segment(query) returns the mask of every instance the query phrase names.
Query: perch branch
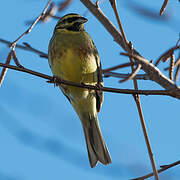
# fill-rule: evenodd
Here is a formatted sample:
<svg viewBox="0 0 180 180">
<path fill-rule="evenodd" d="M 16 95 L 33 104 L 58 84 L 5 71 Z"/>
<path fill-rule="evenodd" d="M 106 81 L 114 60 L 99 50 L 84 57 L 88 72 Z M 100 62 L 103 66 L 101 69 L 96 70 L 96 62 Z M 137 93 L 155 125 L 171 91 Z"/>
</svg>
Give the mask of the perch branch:
<svg viewBox="0 0 180 180">
<path fill-rule="evenodd" d="M 54 80 L 54 77 L 47 75 L 34 71 L 31 70 L 26 68 L 19 67 L 11 65 L 3 64 L 5 63 L 0 63 L 0 66 L 3 67 L 11 69 L 22 72 L 30 74 L 47 80 L 51 82 L 54 82 L 58 84 L 64 84 L 77 87 L 91 89 L 95 90 L 99 90 L 101 89 L 102 91 L 116 93 L 129 94 L 133 94 L 150 95 L 164 95 L 173 97 L 170 91 L 162 90 L 136 90 L 126 89 L 122 89 L 107 87 L 101 87 L 89 85 L 81 84 L 64 80 L 56 78 Z"/>
</svg>

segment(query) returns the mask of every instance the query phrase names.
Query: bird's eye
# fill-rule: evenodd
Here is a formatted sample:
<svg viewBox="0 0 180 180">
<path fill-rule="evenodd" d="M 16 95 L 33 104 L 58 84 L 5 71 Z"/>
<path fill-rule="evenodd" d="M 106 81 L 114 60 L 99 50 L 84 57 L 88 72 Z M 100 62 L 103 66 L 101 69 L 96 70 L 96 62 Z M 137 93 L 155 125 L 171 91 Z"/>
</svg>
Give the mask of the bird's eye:
<svg viewBox="0 0 180 180">
<path fill-rule="evenodd" d="M 72 18 L 68 18 L 61 21 L 62 24 L 65 24 L 67 21 L 67 23 L 71 23 L 77 20 L 78 19 L 80 18 L 78 17 L 70 17 Z"/>
<path fill-rule="evenodd" d="M 79 19 L 79 17 L 71 17 L 73 18 L 68 18 L 67 21 L 69 23 L 73 23 L 71 22 L 75 21 Z"/>
</svg>

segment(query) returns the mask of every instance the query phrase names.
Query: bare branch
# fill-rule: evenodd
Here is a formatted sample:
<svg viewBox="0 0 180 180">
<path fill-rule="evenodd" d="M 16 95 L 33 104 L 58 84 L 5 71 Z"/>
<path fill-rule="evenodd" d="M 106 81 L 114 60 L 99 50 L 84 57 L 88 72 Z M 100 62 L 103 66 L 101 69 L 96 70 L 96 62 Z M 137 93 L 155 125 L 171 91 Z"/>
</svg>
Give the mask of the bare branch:
<svg viewBox="0 0 180 180">
<path fill-rule="evenodd" d="M 127 52 L 128 48 L 128 43 L 124 30 L 122 25 L 120 19 L 117 9 L 116 2 L 116 0 L 108 0 L 110 1 L 115 14 L 117 22 L 118 22 L 118 25 L 120 29 L 123 39 L 123 41 L 125 44 L 125 49 Z"/>
<path fill-rule="evenodd" d="M 166 6 L 167 8 L 168 0 L 164 0 L 164 2 L 162 6 L 160 11 L 160 15 L 162 15 L 164 13 Z"/>
<path fill-rule="evenodd" d="M 48 58 L 48 55 L 45 53 L 34 48 L 27 43 L 25 41 L 24 44 L 25 46 L 17 44 L 16 43 L 16 48 L 18 48 L 28 51 L 33 52 L 37 54 L 41 57 Z M 1 42 L 8 45 L 8 47 L 10 47 L 12 43 L 11 42 L 0 38 L 0 42 Z"/>
<path fill-rule="evenodd" d="M 173 76 L 174 66 L 175 60 L 175 56 L 173 53 L 170 58 L 170 63 L 169 76 L 170 79 L 173 80 Z"/>
<path fill-rule="evenodd" d="M 163 74 L 162 73 L 158 68 L 153 65 L 154 64 L 149 63 L 149 61 L 142 57 L 141 56 L 124 53 L 120 53 L 123 55 L 128 56 L 132 56 L 135 60 L 142 65 L 142 69 L 147 73 L 150 79 L 151 80 L 156 82 L 160 85 L 167 90 L 170 90 L 174 95 L 175 96 L 180 98 L 180 89 L 173 81 L 168 78 Z"/>
<path fill-rule="evenodd" d="M 3 67 L 0 77 L 0 87 L 1 87 L 4 80 L 5 76 L 7 72 L 7 68 L 5 67 Z M 9 53 L 6 60 L 5 64 L 8 65 L 10 62 L 12 57 L 12 53 L 10 51 Z"/>
<path fill-rule="evenodd" d="M 48 8 L 51 3 L 52 0 L 49 0 L 46 6 L 41 14 L 42 15 L 39 15 L 31 26 L 21 35 L 12 43 L 10 44 L 10 48 L 12 48 L 11 52 L 9 53 L 12 53 L 15 63 L 19 66 L 21 66 L 19 63 L 14 50 L 15 50 L 16 44 L 24 35 L 26 35 L 31 32 L 31 31 L 35 25 L 45 14 Z M 3 68 L 0 79 L 0 85 L 1 85 L 5 76 L 7 72 L 7 69 Z M 10 60 L 9 61 L 9 62 L 7 61 L 5 62 L 9 64 Z M 6 42 L 2 40 L 1 40 L 1 42 Z"/>
<path fill-rule="evenodd" d="M 175 74 L 175 76 L 174 81 L 177 82 L 178 81 L 178 77 L 180 69 L 180 64 L 179 64 L 176 69 Z"/>
<path fill-rule="evenodd" d="M 129 77 L 130 74 L 126 74 L 111 72 L 106 72 L 108 73 L 104 73 L 104 78 L 111 77 L 121 78 L 125 78 Z M 150 80 L 147 74 L 136 74 L 136 79 L 139 80 Z"/>
<path fill-rule="evenodd" d="M 42 15 L 40 19 L 42 22 L 46 22 L 50 20 L 49 19 L 53 17 L 53 15 L 54 17 L 58 9 L 57 5 L 53 2 L 51 3 L 50 4 L 49 8 L 47 8 L 47 11 Z"/>
<path fill-rule="evenodd" d="M 168 165 L 164 165 L 160 166 L 162 168 L 158 170 L 158 173 L 160 173 L 168 169 L 178 165 L 180 164 L 180 161 L 177 161 L 173 163 Z M 154 173 L 149 173 L 151 174 L 148 174 L 144 176 L 132 179 L 130 180 L 143 180 L 148 178 L 154 175 L 152 174 Z"/>
<path fill-rule="evenodd" d="M 16 65 L 21 68 L 25 68 L 19 63 L 19 61 L 14 50 L 12 48 L 12 56 Z"/>
<path fill-rule="evenodd" d="M 59 9 L 57 10 L 61 11 L 65 10 L 72 2 L 74 0 L 64 0 L 64 1 L 59 3 Z"/>
<path fill-rule="evenodd" d="M 120 65 L 119 65 L 111 67 L 111 68 L 104 69 L 103 72 L 104 74 L 110 71 L 116 70 L 122 68 L 131 66 L 132 65 L 130 64 L 135 65 L 135 63 L 125 63 Z"/>
<path fill-rule="evenodd" d="M 159 180 L 157 169 L 155 163 L 155 161 L 153 155 L 152 150 L 149 139 L 148 135 L 144 118 L 141 105 L 140 98 L 138 94 L 134 95 L 133 96 L 137 106 L 137 109 L 139 114 L 141 125 L 143 132 L 146 144 L 148 151 L 149 156 L 153 170 L 154 174 L 156 180 Z M 117 9 L 116 0 L 110 0 L 111 4 L 115 14 L 120 30 L 125 44 L 125 49 L 128 53 L 133 54 L 133 46 L 131 42 L 128 42 L 123 29 Z M 138 84 L 135 75 L 140 69 L 141 67 L 141 65 L 136 68 L 138 69 L 135 70 L 133 65 L 131 65 L 132 75 L 128 78 L 133 78 L 133 82 L 135 90 L 138 90 Z M 130 62 L 133 63 L 134 61 L 133 57 L 130 57 L 129 55 Z M 124 81 L 127 80 L 129 79 L 125 79 L 124 80 Z M 122 83 L 123 80 L 121 80 Z"/>
<path fill-rule="evenodd" d="M 131 72 L 133 73 L 131 74 L 127 77 L 119 81 L 120 83 L 121 81 L 121 83 L 126 81 L 129 80 L 133 79 L 140 70 L 141 68 L 141 64 L 138 64 L 137 68 L 133 70 L 135 71 Z"/>
<path fill-rule="evenodd" d="M 175 67 L 179 65 L 180 63 L 180 52 L 179 50 L 179 54 L 176 61 L 174 65 Z"/>
<path fill-rule="evenodd" d="M 52 0 L 49 0 L 46 6 L 43 11 L 36 19 L 28 29 L 22 34 L 11 44 L 11 48 L 14 49 L 15 49 L 16 43 L 25 35 L 26 35 L 31 32 L 31 31 L 36 24 L 45 14 L 48 8 L 51 3 Z"/>
<path fill-rule="evenodd" d="M 57 78 L 54 79 L 54 77 L 47 75 L 34 71 L 31 70 L 26 68 L 16 67 L 18 66 L 9 65 L 1 63 L 0 62 L 0 66 L 3 67 L 26 73 L 48 80 L 51 82 L 59 84 L 64 84 L 77 87 L 91 89 L 95 90 L 99 90 L 101 89 L 102 91 L 116 93 L 129 94 L 133 94 L 150 95 L 164 95 L 173 97 L 173 94 L 172 96 L 171 91 L 161 90 L 136 90 L 126 89 L 122 89 L 107 87 L 101 87 L 89 85 L 81 84 L 69 81 L 64 80 Z"/>
<path fill-rule="evenodd" d="M 175 45 L 175 46 L 169 49 L 160 56 L 155 63 L 155 66 L 157 66 L 161 60 L 165 62 L 171 55 L 175 50 L 180 49 L 180 46 Z"/>
<path fill-rule="evenodd" d="M 38 50 L 34 48 L 29 44 L 27 42 L 23 42 L 23 44 L 28 48 L 26 49 L 36 53 L 37 54 L 39 54 L 39 56 L 44 58 L 48 59 L 48 54 Z"/>
</svg>

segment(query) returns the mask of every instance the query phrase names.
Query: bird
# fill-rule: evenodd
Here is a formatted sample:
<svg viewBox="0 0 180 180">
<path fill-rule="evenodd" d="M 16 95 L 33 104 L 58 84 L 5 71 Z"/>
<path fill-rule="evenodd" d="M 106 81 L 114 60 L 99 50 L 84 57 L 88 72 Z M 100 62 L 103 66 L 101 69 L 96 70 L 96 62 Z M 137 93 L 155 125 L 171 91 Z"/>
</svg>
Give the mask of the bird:
<svg viewBox="0 0 180 180">
<path fill-rule="evenodd" d="M 111 162 L 111 158 L 102 135 L 99 124 L 97 115 L 100 111 L 103 100 L 103 92 L 99 87 L 103 87 L 102 71 L 100 59 L 95 45 L 89 34 L 85 31 L 84 25 L 88 20 L 88 19 L 78 14 L 74 13 L 69 14 L 65 15 L 59 19 L 54 29 L 53 35 L 49 43 L 48 52 L 48 60 L 53 76 L 64 80 L 87 85 L 91 85 L 98 86 L 99 90 L 95 90 L 89 89 L 66 85 L 62 84 L 58 85 L 63 93 L 67 98 L 72 105 L 79 118 L 81 122 L 84 133 L 90 165 L 93 169 L 99 161 L 100 162 L 105 165 L 112 163 Z"/>
</svg>

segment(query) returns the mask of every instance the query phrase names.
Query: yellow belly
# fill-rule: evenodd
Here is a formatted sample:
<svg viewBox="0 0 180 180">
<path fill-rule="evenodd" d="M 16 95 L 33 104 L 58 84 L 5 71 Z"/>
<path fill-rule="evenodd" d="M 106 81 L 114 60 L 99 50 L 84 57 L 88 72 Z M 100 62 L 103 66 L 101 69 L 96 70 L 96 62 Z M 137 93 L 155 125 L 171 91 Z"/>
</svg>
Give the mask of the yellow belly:
<svg viewBox="0 0 180 180">
<path fill-rule="evenodd" d="M 52 70 L 54 75 L 61 78 L 62 79 L 80 83 L 93 84 L 97 82 L 97 75 L 96 73 L 97 67 L 95 58 L 93 54 L 90 54 L 85 56 L 78 54 L 78 52 L 74 49 L 66 49 L 65 53 L 62 53 L 62 55 L 59 59 L 59 57 L 55 57 L 55 58 L 53 61 L 53 65 Z"/>
</svg>

